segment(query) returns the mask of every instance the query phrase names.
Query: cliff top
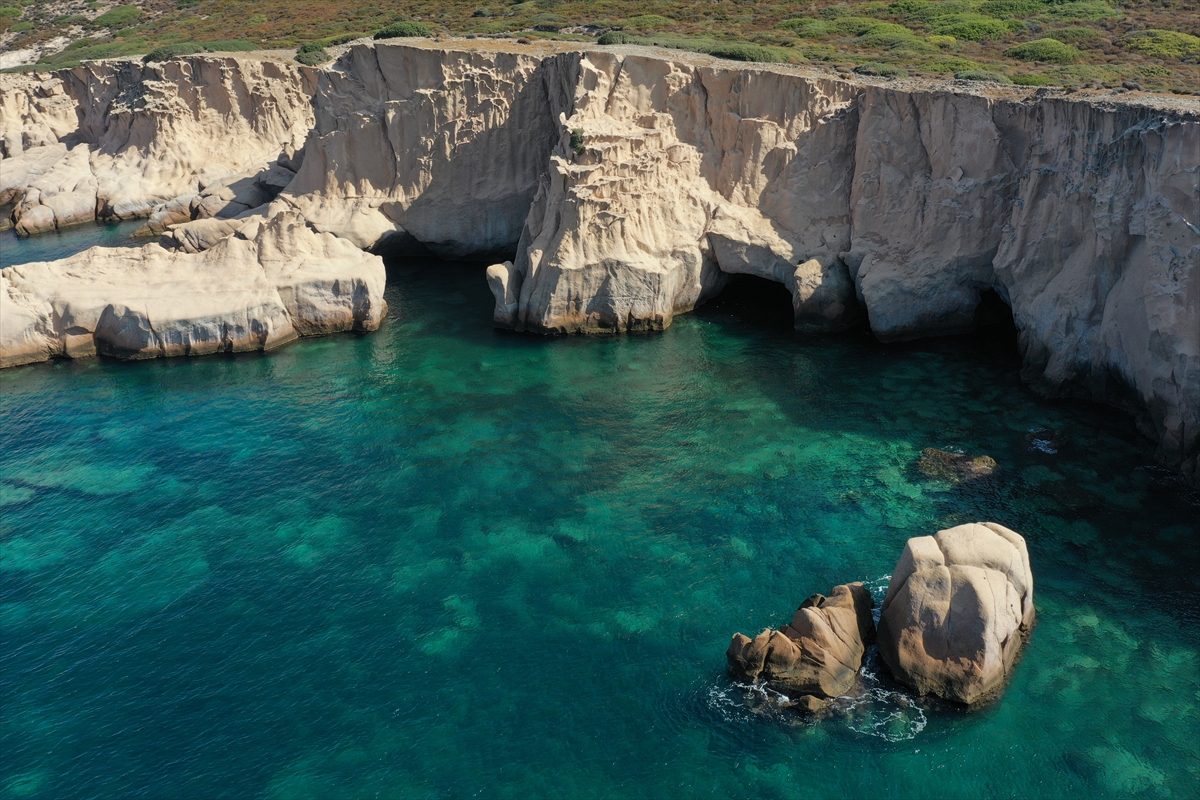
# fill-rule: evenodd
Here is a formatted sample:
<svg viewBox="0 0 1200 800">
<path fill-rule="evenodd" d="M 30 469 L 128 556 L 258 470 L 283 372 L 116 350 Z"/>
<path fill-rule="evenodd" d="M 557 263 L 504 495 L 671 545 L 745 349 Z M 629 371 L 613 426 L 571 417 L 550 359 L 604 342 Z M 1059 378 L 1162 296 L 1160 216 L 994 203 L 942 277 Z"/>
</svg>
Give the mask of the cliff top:
<svg viewBox="0 0 1200 800">
<path fill-rule="evenodd" d="M 440 37 L 435 39 L 415 38 L 384 40 L 387 45 L 400 45 L 423 49 L 471 52 L 505 52 L 545 57 L 568 52 L 602 52 L 647 56 L 718 69 L 755 69 L 798 75 L 815 79 L 838 80 L 861 86 L 876 86 L 907 91 L 943 91 L 1017 102 L 1033 99 L 1054 98 L 1103 106 L 1133 106 L 1150 108 L 1188 118 L 1200 116 L 1200 98 L 1120 88 L 1027 87 L 1018 85 L 932 77 L 890 77 L 865 75 L 826 64 L 796 64 L 736 62 L 700 53 L 670 48 L 636 45 L 603 46 L 593 43 L 535 38 L 525 43 L 512 38 L 473 37 Z M 275 49 L 228 53 L 234 57 L 277 60 L 292 63 L 293 50 Z M 364 38 L 329 48 L 330 53 L 339 55 L 354 46 L 375 46 L 375 40 Z"/>
<path fill-rule="evenodd" d="M 1116 88 L 1128 84 L 1183 94 L 1200 94 L 1200 8 L 1191 0 L 806 0 L 805 4 L 742 0 L 657 0 L 651 7 L 640 0 L 508 0 L 487 5 L 478 0 L 343 0 L 333 4 L 318 0 L 23 0 L 0 6 L 0 68 L 34 64 L 48 70 L 92 60 L 167 50 L 173 54 L 211 50 L 322 47 L 374 34 L 400 21 L 407 25 L 409 35 L 498 35 L 660 46 L 709 53 L 741 61 L 826 64 L 876 75 L 945 77 L 1021 84 Z"/>
</svg>

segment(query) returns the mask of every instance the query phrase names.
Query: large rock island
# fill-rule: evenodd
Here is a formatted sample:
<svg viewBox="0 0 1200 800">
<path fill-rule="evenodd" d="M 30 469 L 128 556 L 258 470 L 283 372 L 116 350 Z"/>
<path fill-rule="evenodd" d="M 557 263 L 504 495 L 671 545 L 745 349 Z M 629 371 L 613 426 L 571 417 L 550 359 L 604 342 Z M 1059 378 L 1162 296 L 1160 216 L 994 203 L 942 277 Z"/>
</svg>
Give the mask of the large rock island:
<svg viewBox="0 0 1200 800">
<path fill-rule="evenodd" d="M 997 524 L 986 522 L 963 525 L 909 540 L 893 572 L 881 610 L 878 632 L 879 654 L 896 678 L 920 691 L 965 704 L 974 704 L 996 695 L 1003 688 L 1034 623 L 1033 578 L 1025 541 L 1018 533 Z"/>
<path fill-rule="evenodd" d="M 535 332 L 590 332 L 656 329 L 720 291 L 730 275 L 750 274 L 778 282 L 791 291 L 797 327 L 835 331 L 862 316 L 884 341 L 968 331 L 985 296 L 1008 303 L 1019 335 L 1024 378 L 1045 395 L 1097 399 L 1132 411 L 1167 462 L 1193 464 L 1200 438 L 1200 216 L 1200 104 L 1145 96 L 1088 98 L 1008 87 L 841 77 L 812 68 L 738 65 L 675 51 L 489 42 L 357 43 L 321 70 L 250 58 L 194 56 L 151 65 L 113 60 L 42 76 L 0 76 L 0 202 L 13 203 L 12 223 L 27 233 L 85 220 L 143 217 L 169 248 L 196 254 L 235 234 L 241 220 L 294 211 L 312 228 L 365 249 L 504 259 L 488 270 L 497 325 Z M 18 344 L 5 337 L 0 352 L 9 363 Z"/>
</svg>

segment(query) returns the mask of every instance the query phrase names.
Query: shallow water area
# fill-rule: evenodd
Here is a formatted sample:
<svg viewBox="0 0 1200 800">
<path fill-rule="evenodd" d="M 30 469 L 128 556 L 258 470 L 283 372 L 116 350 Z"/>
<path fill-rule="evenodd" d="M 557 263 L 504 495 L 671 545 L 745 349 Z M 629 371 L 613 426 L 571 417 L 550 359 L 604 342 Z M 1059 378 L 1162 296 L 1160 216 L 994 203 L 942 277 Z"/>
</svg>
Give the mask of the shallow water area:
<svg viewBox="0 0 1200 800">
<path fill-rule="evenodd" d="M 36 365 L 0 372 L 0 797 L 767 797 L 1191 797 L 1200 781 L 1200 569 L 1198 499 L 1152 462 L 1153 447 L 1123 414 L 1096 406 L 1041 401 L 1020 384 L 1011 346 L 971 337 L 884 348 L 864 334 L 806 339 L 789 331 L 786 314 L 760 313 L 763 296 L 733 292 L 655 335 L 553 338 L 495 332 L 482 266 L 413 261 L 389 266 L 390 318 L 378 333 L 305 340 L 268 354 L 125 363 L 97 360 Z M 1019 530 L 1029 542 L 1040 622 L 1002 701 L 970 714 L 909 696 L 871 667 L 862 692 L 817 721 L 777 711 L 724 676 L 729 636 L 785 623 L 803 598 L 845 581 L 865 580 L 879 598 L 906 538 L 985 518 Z M 925 479 L 913 466 L 926 446 L 993 456 L 1002 468 L 992 480 L 961 484 Z"/>
<path fill-rule="evenodd" d="M 132 233 L 145 224 L 145 220 L 131 220 L 115 223 L 85 223 L 30 237 L 19 237 L 13 229 L 0 231 L 0 268 L 26 263 L 64 258 L 93 246 L 116 247 L 136 247 L 155 241 L 155 237 L 134 238 Z"/>
</svg>

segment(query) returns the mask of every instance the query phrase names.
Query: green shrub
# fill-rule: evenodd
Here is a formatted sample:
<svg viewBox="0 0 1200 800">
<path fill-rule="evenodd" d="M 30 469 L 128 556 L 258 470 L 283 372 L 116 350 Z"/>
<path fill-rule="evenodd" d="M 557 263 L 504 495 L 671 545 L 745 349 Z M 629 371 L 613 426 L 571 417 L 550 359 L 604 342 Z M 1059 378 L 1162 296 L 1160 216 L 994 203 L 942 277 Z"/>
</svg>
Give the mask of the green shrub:
<svg viewBox="0 0 1200 800">
<path fill-rule="evenodd" d="M 776 27 L 790 31 L 795 35 L 804 38 L 819 38 L 828 35 L 830 31 L 829 23 L 819 20 L 802 18 L 785 20 L 779 23 Z"/>
<path fill-rule="evenodd" d="M 1056 82 L 1052 79 L 1046 76 L 1031 74 L 1019 74 L 1011 77 L 1012 82 L 1017 85 L 1024 86 L 1040 86 L 1051 85 Z"/>
<path fill-rule="evenodd" d="M 1091 41 L 1101 37 L 1101 33 L 1092 28 L 1082 27 L 1069 27 L 1065 28 L 1055 29 L 1046 32 L 1046 37 L 1054 39 L 1058 41 L 1070 44 Z"/>
<path fill-rule="evenodd" d="M 584 151 L 584 139 L 585 133 L 582 128 L 576 128 L 571 131 L 570 138 L 570 146 L 575 155 L 581 155 Z"/>
<path fill-rule="evenodd" d="M 190 55 L 194 54 L 200 51 L 200 46 L 193 42 L 187 42 L 160 46 L 155 48 L 142 57 L 142 61 L 146 64 L 165 61 L 175 57 Z"/>
<path fill-rule="evenodd" d="M 1172 74 L 1171 70 L 1161 66 L 1153 65 L 1145 65 L 1137 68 L 1137 72 L 1143 75 L 1153 77 L 1164 77 Z"/>
<path fill-rule="evenodd" d="M 1124 45 L 1128 49 L 1155 57 L 1181 58 L 1200 52 L 1200 37 L 1174 31 L 1152 29 L 1129 34 L 1124 39 Z"/>
<path fill-rule="evenodd" d="M 932 5 L 928 0 L 898 0 L 889 4 L 888 10 L 894 16 L 906 16 L 926 9 Z"/>
<path fill-rule="evenodd" d="M 999 83 L 1013 83 L 1008 77 L 999 73 L 981 69 L 974 69 L 957 72 L 954 75 L 955 79 L 960 80 Z"/>
<path fill-rule="evenodd" d="M 800 48 L 801 55 L 806 59 L 813 61 L 835 61 L 838 57 L 838 51 L 832 46 L 825 44 L 810 44 Z"/>
<path fill-rule="evenodd" d="M 102 27 L 117 28 L 127 27 L 134 24 L 140 19 L 142 12 L 138 7 L 130 5 L 121 5 L 113 8 L 93 20 L 93 25 Z"/>
<path fill-rule="evenodd" d="M 955 44 L 957 40 L 953 36 L 941 35 L 930 35 L 927 40 L 930 44 L 943 49 L 951 46 Z"/>
<path fill-rule="evenodd" d="M 863 36 L 878 28 L 892 24 L 861 16 L 846 16 L 836 20 L 832 26 L 836 31 L 853 36 Z"/>
<path fill-rule="evenodd" d="M 907 77 L 909 73 L 905 70 L 895 66 L 878 62 L 868 62 L 858 66 L 853 71 L 859 74 L 886 77 Z"/>
<path fill-rule="evenodd" d="M 869 16 L 885 16 L 890 13 L 889 4 L 885 2 L 868 2 L 855 7 L 858 14 Z"/>
<path fill-rule="evenodd" d="M 1076 64 L 1072 65 L 1055 67 L 1047 74 L 1056 79 L 1056 83 L 1071 84 L 1078 84 L 1090 82 L 1097 83 L 1113 82 L 1121 80 L 1120 75 L 1113 70 L 1086 64 Z"/>
<path fill-rule="evenodd" d="M 87 22 L 88 19 L 85 15 L 67 15 L 58 17 L 53 20 L 51 24 L 58 25 L 64 25 L 62 26 L 81 24 Z"/>
<path fill-rule="evenodd" d="M 373 39 L 382 39 L 429 36 L 432 32 L 427 25 L 417 22 L 401 21 L 389 25 L 377 31 L 374 35 Z"/>
<path fill-rule="evenodd" d="M 619 31 L 608 31 L 601 35 L 596 42 L 601 45 L 614 45 L 631 44 L 633 38 L 627 34 Z"/>
<path fill-rule="evenodd" d="M 536 30 L 550 32 L 556 32 L 567 25 L 568 21 L 567 18 L 557 14 L 549 13 L 542 13 L 534 16 L 531 21 L 531 26 Z"/>
<path fill-rule="evenodd" d="M 18 19 L 22 15 L 23 11 L 20 7 L 10 6 L 0 6 L 0 18 Z"/>
<path fill-rule="evenodd" d="M 904 18 L 908 21 L 923 24 L 929 24 L 942 18 L 959 14 L 975 13 L 975 4 L 970 0 L 944 0 L 943 2 L 931 3 L 906 14 Z"/>
<path fill-rule="evenodd" d="M 979 13 L 1000 19 L 1021 18 L 1033 15 L 1046 10 L 1046 5 L 1040 0 L 987 0 L 978 9 Z"/>
<path fill-rule="evenodd" d="M 193 7 L 199 4 L 200 0 L 176 0 L 176 4 L 177 8 L 181 9 L 185 9 Z"/>
<path fill-rule="evenodd" d="M 930 25 L 931 34 L 952 36 L 960 40 L 977 41 L 998 40 L 1013 32 L 1012 21 L 1003 21 L 972 13 L 964 13 L 939 18 Z M 1016 21 L 1017 29 L 1023 27 L 1023 23 Z"/>
<path fill-rule="evenodd" d="M 1051 6 L 1039 16 L 1049 20 L 1064 20 L 1097 21 L 1110 18 L 1119 18 L 1123 15 L 1106 2 L 1099 0 L 1083 0 L 1079 2 L 1074 2 Z"/>
<path fill-rule="evenodd" d="M 835 20 L 856 14 L 853 10 L 844 6 L 831 6 L 821 10 L 818 15 L 824 19 Z"/>
<path fill-rule="evenodd" d="M 21 32 L 33 29 L 36 25 L 31 21 L 20 21 L 10 26 L 9 30 L 13 32 Z"/>
<path fill-rule="evenodd" d="M 1004 55 L 1023 61 L 1068 64 L 1078 60 L 1081 55 L 1080 51 L 1071 45 L 1048 38 L 1043 38 L 1016 45 L 1004 51 Z"/>
<path fill-rule="evenodd" d="M 204 52 L 244 52 L 258 49 L 258 45 L 247 40 L 220 40 L 200 43 L 191 41 L 160 45 L 143 56 L 142 61 L 146 63 L 161 62 L 172 58 L 186 56 Z"/>
<path fill-rule="evenodd" d="M 932 72 L 949 73 L 954 73 L 982 69 L 981 65 L 971 60 L 959 58 L 943 58 L 936 61 L 925 64 L 922 68 Z"/>
<path fill-rule="evenodd" d="M 306 45 L 299 49 L 294 57 L 296 61 L 304 65 L 313 66 L 323 63 L 331 59 L 331 57 L 325 49 L 319 46 L 315 49 L 305 50 Z"/>
<path fill-rule="evenodd" d="M 649 14 L 632 17 L 623 23 L 623 27 L 635 29 L 658 29 L 670 27 L 675 21 L 671 19 L 657 14 Z"/>
<path fill-rule="evenodd" d="M 879 23 L 861 36 L 860 41 L 866 45 L 876 47 L 886 47 L 890 48 L 919 40 L 909 29 L 897 24 L 887 23 Z"/>
<path fill-rule="evenodd" d="M 769 63 L 781 60 L 776 52 L 770 48 L 759 45 L 740 42 L 716 43 L 700 50 L 705 53 L 716 57 L 739 61 Z"/>
</svg>

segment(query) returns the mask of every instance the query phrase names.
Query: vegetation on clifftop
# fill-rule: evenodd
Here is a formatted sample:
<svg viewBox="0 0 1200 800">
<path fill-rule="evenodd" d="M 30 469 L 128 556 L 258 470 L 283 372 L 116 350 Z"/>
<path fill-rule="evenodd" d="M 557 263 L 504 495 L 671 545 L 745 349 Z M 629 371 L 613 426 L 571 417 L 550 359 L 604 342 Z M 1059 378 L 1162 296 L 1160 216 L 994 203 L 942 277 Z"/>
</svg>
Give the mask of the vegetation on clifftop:
<svg viewBox="0 0 1200 800">
<path fill-rule="evenodd" d="M 335 4 L 315 0 L 67 0 L 8 0 L 0 9 L 0 45 L 6 51 L 45 47 L 41 67 L 59 67 L 94 58 L 219 49 L 214 45 L 235 43 L 232 48 L 295 48 L 312 43 L 301 60 L 319 64 L 319 49 L 359 37 L 462 35 L 549 38 L 652 45 L 696 51 L 744 61 L 821 62 L 876 75 L 931 75 L 974 80 L 1009 80 L 1021 85 L 1117 86 L 1134 84 L 1184 93 L 1200 92 L 1200 5 L 1193 0 L 945 0 L 843 1 L 673 0 L 529 0 L 521 3 L 504 0 L 344 0 Z"/>
</svg>

